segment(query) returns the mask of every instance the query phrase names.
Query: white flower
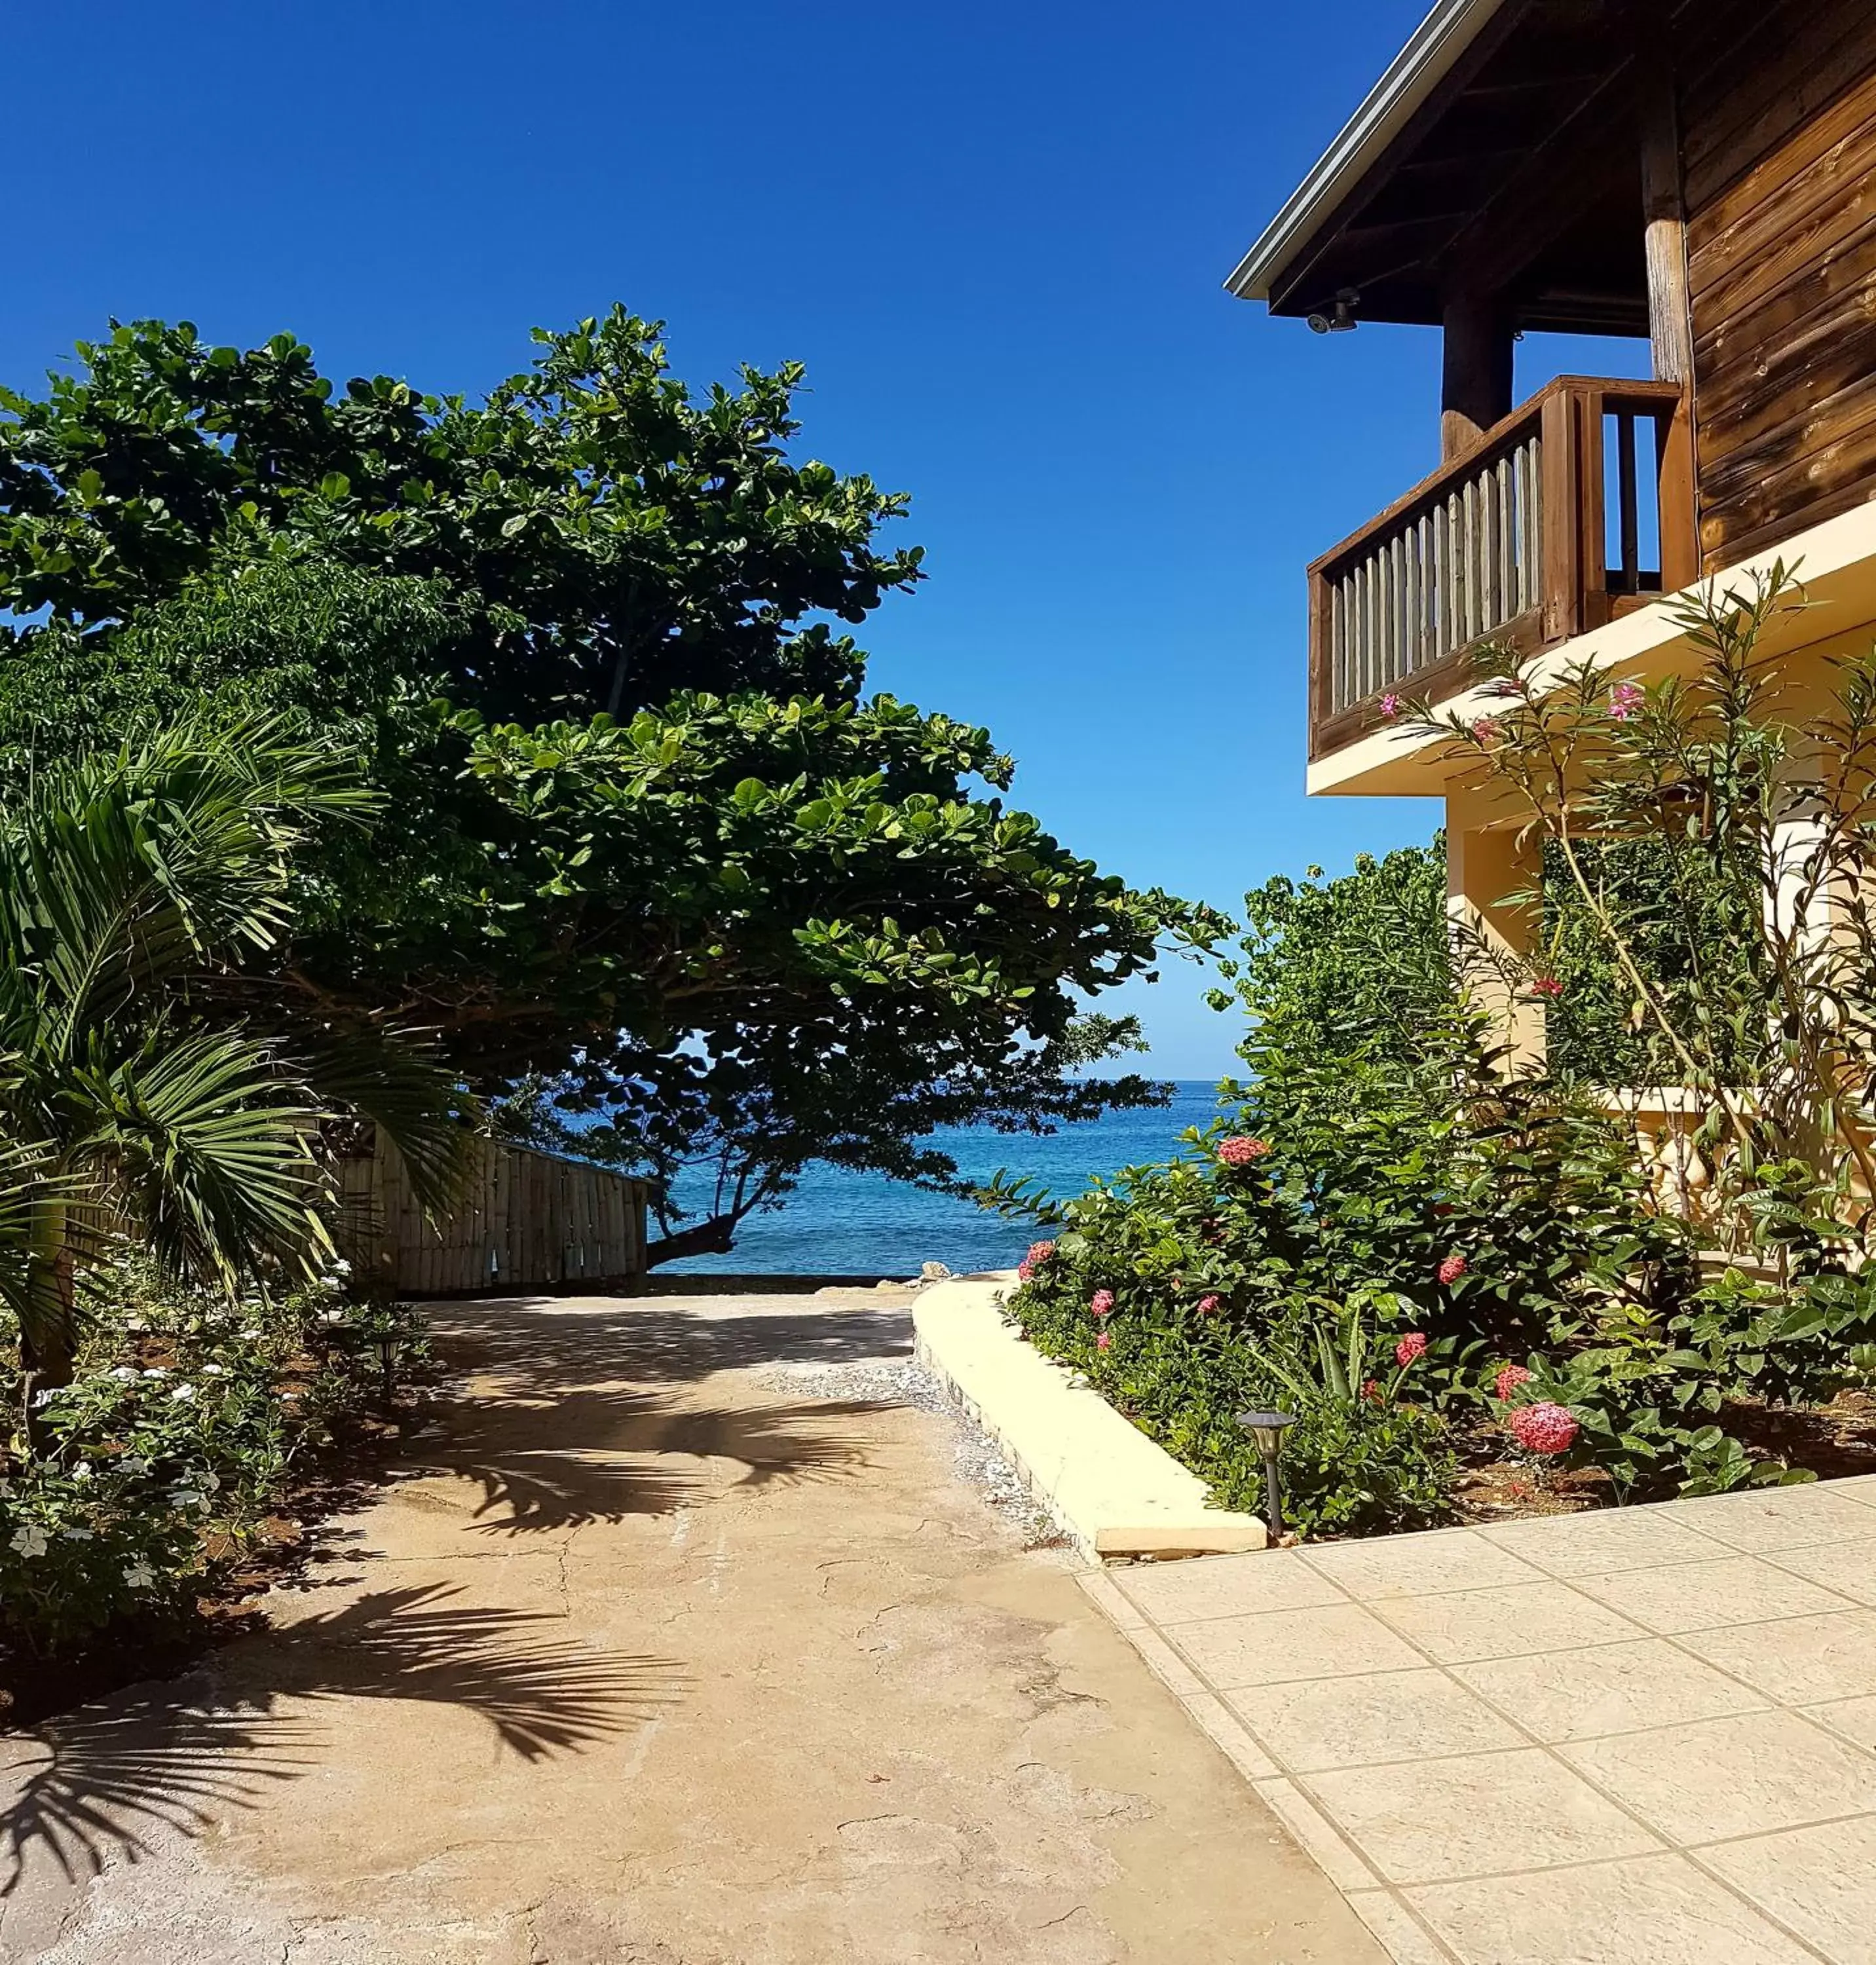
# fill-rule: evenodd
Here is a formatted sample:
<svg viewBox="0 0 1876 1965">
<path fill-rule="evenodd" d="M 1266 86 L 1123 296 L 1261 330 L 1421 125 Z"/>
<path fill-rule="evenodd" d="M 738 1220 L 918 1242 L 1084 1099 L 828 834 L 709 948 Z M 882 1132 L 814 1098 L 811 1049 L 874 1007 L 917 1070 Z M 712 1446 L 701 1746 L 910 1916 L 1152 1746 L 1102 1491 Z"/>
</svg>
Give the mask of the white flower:
<svg viewBox="0 0 1876 1965">
<path fill-rule="evenodd" d="M 127 1365 L 121 1365 L 113 1369 L 110 1375 L 118 1381 L 127 1382 L 137 1381 L 141 1375 L 137 1368 Z"/>
<path fill-rule="evenodd" d="M 204 1375 L 212 1376 L 226 1375 L 226 1368 L 217 1363 L 211 1362 L 204 1365 L 201 1368 Z"/>
<path fill-rule="evenodd" d="M 15 1531 L 11 1539 L 11 1546 L 16 1552 L 28 1558 L 35 1558 L 46 1553 L 48 1545 L 43 1531 L 34 1526 L 24 1526 Z"/>
<path fill-rule="evenodd" d="M 140 1475 L 148 1471 L 150 1462 L 140 1455 L 133 1453 L 122 1455 L 117 1462 L 119 1471 L 129 1475 Z"/>
<path fill-rule="evenodd" d="M 153 1367 L 146 1368 L 141 1375 L 146 1379 L 154 1379 L 162 1378 L 168 1375 L 168 1368 Z"/>
<path fill-rule="evenodd" d="M 153 1586 L 156 1579 L 154 1570 L 146 1562 L 138 1560 L 124 1571 L 124 1581 L 127 1587 L 134 1590 L 146 1589 Z"/>
<path fill-rule="evenodd" d="M 259 1327 L 252 1327 L 243 1330 L 239 1334 L 243 1340 L 254 1340 L 260 1339 L 265 1333 Z"/>
<path fill-rule="evenodd" d="M 53 1389 L 48 1388 L 37 1391 L 34 1395 L 32 1403 L 35 1408 L 43 1407 L 53 1402 L 55 1394 Z"/>
<path fill-rule="evenodd" d="M 60 1531 L 64 1539 L 80 1541 L 85 1541 L 95 1539 L 92 1531 L 82 1527 L 69 1527 Z"/>
<path fill-rule="evenodd" d="M 172 1401 L 184 1402 L 192 1401 L 196 1397 L 196 1388 L 192 1384 L 185 1381 L 179 1384 L 172 1389 L 169 1395 Z"/>
<path fill-rule="evenodd" d="M 342 1309 L 328 1310 L 321 1314 L 321 1320 L 328 1324 L 335 1324 L 345 1322 L 346 1313 Z"/>
<path fill-rule="evenodd" d="M 342 1257 L 335 1259 L 333 1268 L 335 1273 L 340 1277 L 349 1277 L 352 1272 L 352 1266 L 347 1259 Z"/>
<path fill-rule="evenodd" d="M 81 1482 L 88 1481 L 92 1478 L 92 1468 L 89 1462 L 80 1461 L 73 1469 L 75 1479 Z"/>
</svg>

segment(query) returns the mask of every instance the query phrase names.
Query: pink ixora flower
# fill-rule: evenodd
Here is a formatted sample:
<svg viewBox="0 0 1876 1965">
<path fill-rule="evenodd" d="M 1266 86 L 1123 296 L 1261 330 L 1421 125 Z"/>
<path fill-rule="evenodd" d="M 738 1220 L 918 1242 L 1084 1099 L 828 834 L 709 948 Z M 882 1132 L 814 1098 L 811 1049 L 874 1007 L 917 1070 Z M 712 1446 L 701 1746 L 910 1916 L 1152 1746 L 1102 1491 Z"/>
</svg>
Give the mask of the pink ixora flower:
<svg viewBox="0 0 1876 1965">
<path fill-rule="evenodd" d="M 1564 1453 L 1575 1442 L 1581 1430 L 1577 1419 L 1565 1408 L 1547 1401 L 1517 1409 L 1509 1417 L 1507 1426 L 1518 1443 L 1530 1452 L 1548 1455 Z"/>
<path fill-rule="evenodd" d="M 1462 1253 L 1450 1253 L 1440 1264 L 1437 1271 L 1438 1281 L 1443 1285 L 1450 1285 L 1466 1274 L 1469 1267 L 1466 1259 Z"/>
<path fill-rule="evenodd" d="M 1104 1328 L 1099 1333 L 1096 1340 L 1097 1349 L 1105 1352 L 1111 1348 L 1112 1339 L 1111 1333 Z"/>
<path fill-rule="evenodd" d="M 1379 706 L 1381 715 L 1385 719 L 1391 720 L 1398 718 L 1402 709 L 1402 699 L 1398 693 L 1391 691 L 1383 694 L 1380 699 Z"/>
<path fill-rule="evenodd" d="M 1200 1298 L 1195 1307 L 1199 1314 L 1207 1316 L 1215 1314 L 1220 1306 L 1220 1298 L 1215 1294 L 1208 1294 Z"/>
<path fill-rule="evenodd" d="M 1038 1266 L 1049 1260 L 1056 1253 L 1057 1243 L 1052 1240 L 1039 1240 L 1029 1246 L 1025 1259 L 1030 1265 Z"/>
<path fill-rule="evenodd" d="M 1522 1365 L 1511 1364 L 1506 1365 L 1497 1374 L 1494 1381 L 1495 1396 L 1501 1402 L 1508 1402 L 1519 1388 L 1531 1381 L 1533 1374 Z"/>
<path fill-rule="evenodd" d="M 1530 986 L 1530 992 L 1534 995 L 1553 999 L 1560 998 L 1564 993 L 1564 984 L 1554 976 L 1541 976 L 1533 980 Z"/>
<path fill-rule="evenodd" d="M 1096 1291 L 1090 1301 L 1089 1311 L 1097 1320 L 1104 1319 L 1111 1314 L 1115 1308 L 1115 1300 L 1112 1291 L 1104 1288 Z"/>
<path fill-rule="evenodd" d="M 1267 1143 L 1261 1139 L 1243 1136 L 1231 1136 L 1221 1141 L 1217 1150 L 1218 1160 L 1224 1165 L 1234 1167 L 1247 1165 L 1266 1155 L 1270 1150 Z"/>
<path fill-rule="evenodd" d="M 1611 691 L 1609 713 L 1613 719 L 1624 722 L 1633 719 L 1645 702 L 1646 692 L 1641 685 L 1631 680 L 1617 683 Z"/>
<path fill-rule="evenodd" d="M 1397 1365 L 1404 1368 L 1411 1365 L 1425 1355 L 1429 1349 L 1429 1340 L 1423 1332 L 1411 1332 L 1402 1336 L 1395 1346 L 1395 1355 Z"/>
</svg>

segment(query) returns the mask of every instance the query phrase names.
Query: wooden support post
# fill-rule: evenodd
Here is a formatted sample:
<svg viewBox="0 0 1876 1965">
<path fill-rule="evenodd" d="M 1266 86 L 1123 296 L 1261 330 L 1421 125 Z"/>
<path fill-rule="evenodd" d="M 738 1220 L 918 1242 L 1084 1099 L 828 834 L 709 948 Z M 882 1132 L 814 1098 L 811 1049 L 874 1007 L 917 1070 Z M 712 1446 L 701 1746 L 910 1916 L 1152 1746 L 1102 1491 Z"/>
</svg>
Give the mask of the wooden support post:
<svg viewBox="0 0 1876 1965">
<path fill-rule="evenodd" d="M 1652 8 L 1642 6 L 1632 10 L 1638 123 L 1640 133 L 1645 258 L 1655 379 L 1690 385 L 1693 378 L 1693 347 L 1683 180 L 1672 43 L 1663 18 Z"/>
<path fill-rule="evenodd" d="M 1513 330 L 1509 314 L 1497 299 L 1463 294 L 1450 298 L 1444 307 L 1442 410 L 1442 462 L 1450 462 L 1463 455 L 1513 408 Z"/>
</svg>

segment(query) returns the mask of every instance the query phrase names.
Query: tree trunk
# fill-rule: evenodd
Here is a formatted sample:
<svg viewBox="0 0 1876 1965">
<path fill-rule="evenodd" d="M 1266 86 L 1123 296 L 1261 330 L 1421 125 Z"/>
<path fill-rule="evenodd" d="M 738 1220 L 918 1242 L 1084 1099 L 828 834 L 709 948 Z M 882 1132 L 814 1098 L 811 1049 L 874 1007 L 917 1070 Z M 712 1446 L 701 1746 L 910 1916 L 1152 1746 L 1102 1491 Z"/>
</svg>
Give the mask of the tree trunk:
<svg viewBox="0 0 1876 1965">
<path fill-rule="evenodd" d="M 733 1245 L 734 1233 L 743 1216 L 738 1213 L 713 1217 L 670 1234 L 648 1245 L 646 1253 L 647 1269 L 697 1255 L 729 1253 Z"/>
<path fill-rule="evenodd" d="M 21 1371 L 22 1424 L 27 1442 L 36 1452 L 43 1442 L 43 1430 L 36 1413 L 38 1394 L 71 1384 L 75 1372 L 76 1342 L 74 1265 L 70 1249 L 62 1247 L 52 1254 L 37 1254 L 29 1258 L 27 1280 L 27 1315 L 21 1320 L 19 1347 Z"/>
</svg>

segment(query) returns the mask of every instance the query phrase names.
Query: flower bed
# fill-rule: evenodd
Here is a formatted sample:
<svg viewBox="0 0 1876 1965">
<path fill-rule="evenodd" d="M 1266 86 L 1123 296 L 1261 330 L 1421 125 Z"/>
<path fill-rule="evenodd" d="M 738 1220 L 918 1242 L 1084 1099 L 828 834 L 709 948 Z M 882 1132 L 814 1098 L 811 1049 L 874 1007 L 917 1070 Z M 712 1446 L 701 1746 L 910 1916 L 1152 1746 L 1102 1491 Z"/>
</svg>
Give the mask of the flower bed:
<svg viewBox="0 0 1876 1965">
<path fill-rule="evenodd" d="M 1768 1428 L 1766 1414 L 1813 1413 L 1876 1371 L 1876 1276 L 1850 1273 L 1823 1249 L 1779 1286 L 1733 1271 L 1704 1277 L 1688 1230 L 1649 1204 L 1620 1134 L 1553 1089 L 1496 1079 L 1458 1039 L 1421 1075 L 1337 1066 L 1336 1087 L 1277 1069 L 1254 1089 L 1235 1123 L 1191 1138 L 1183 1157 L 1099 1185 L 1060 1211 L 1055 1233 L 1031 1249 L 1008 1313 L 1040 1350 L 1077 1368 L 1123 1413 L 1205 1479 L 1221 1506 L 1257 1508 L 1262 1463 L 1235 1415 L 1276 1404 L 1297 1417 L 1284 1451 L 1290 1526 L 1311 1533 L 1364 1533 L 1432 1525 L 1465 1512 L 1469 1494 L 1498 1512 L 1520 1487 L 1542 1507 L 1707 1492 L 1831 1471 L 1828 1456 L 1806 1452 L 1804 1428 Z"/>
<path fill-rule="evenodd" d="M 409 1311 L 353 1301 L 343 1273 L 276 1294 L 249 1293 L 237 1301 L 159 1285 L 141 1263 L 108 1266 L 88 1278 L 91 1328 L 75 1381 L 36 1400 L 34 1447 L 16 1435 L 0 1465 L 0 1663 L 9 1680 L 55 1683 L 59 1667 L 88 1653 L 175 1645 L 253 1557 L 280 1537 L 276 1510 L 388 1393 L 386 1359 L 401 1375 L 422 1359 L 424 1341 Z"/>
</svg>

